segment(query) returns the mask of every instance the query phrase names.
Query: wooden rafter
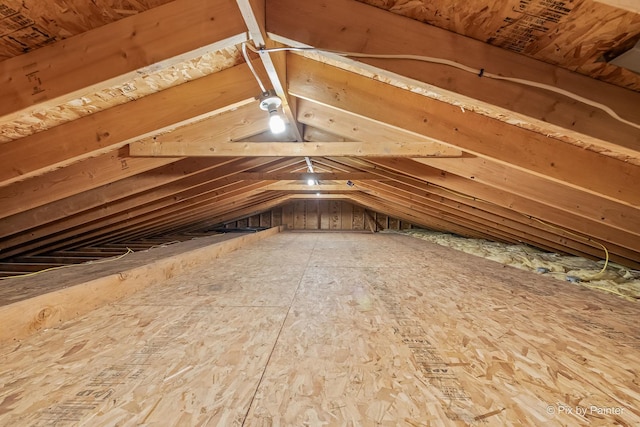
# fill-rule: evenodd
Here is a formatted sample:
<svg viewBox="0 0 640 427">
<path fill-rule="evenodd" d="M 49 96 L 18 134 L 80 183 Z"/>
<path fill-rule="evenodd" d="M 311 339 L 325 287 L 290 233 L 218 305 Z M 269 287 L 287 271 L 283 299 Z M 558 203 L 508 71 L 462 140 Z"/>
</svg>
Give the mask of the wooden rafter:
<svg viewBox="0 0 640 427">
<path fill-rule="evenodd" d="M 203 177 L 191 176 L 177 181 L 173 180 L 141 194 L 134 198 L 115 199 L 108 204 L 94 208 L 51 224 L 31 231 L 29 235 L 23 234 L 1 241 L 0 246 L 6 256 L 12 256 L 18 251 L 32 250 L 77 236 L 80 238 L 84 235 L 93 237 L 114 232 L 114 228 L 126 228 L 139 223 L 150 225 L 151 218 L 168 218 L 168 213 L 187 209 L 208 200 L 214 200 L 219 204 L 231 190 L 235 193 L 252 188 L 262 188 L 271 182 L 260 182 L 253 184 L 241 184 L 231 187 L 237 180 L 229 177 L 235 172 L 242 171 L 275 161 L 272 159 L 239 159 L 238 161 L 224 165 L 205 173 Z M 136 185 L 134 181 L 128 185 Z M 31 244 L 34 238 L 39 238 Z"/>
<path fill-rule="evenodd" d="M 319 173 L 300 172 L 296 173 L 291 172 L 287 173 L 273 173 L 253 172 L 237 173 L 235 177 L 240 180 L 268 180 L 291 181 L 326 180 L 363 180 L 378 179 L 376 176 L 368 172 L 345 172 L 339 173 L 335 172 Z"/>
<path fill-rule="evenodd" d="M 476 230 L 482 230 L 487 234 L 502 237 L 511 241 L 525 241 L 537 247 L 556 252 L 569 252 L 581 255 L 587 254 L 598 259 L 604 258 L 605 254 L 600 247 L 570 235 L 564 235 L 535 222 L 506 210 L 496 211 L 487 211 L 469 206 L 464 203 L 448 201 L 444 196 L 440 196 L 439 200 L 432 198 L 425 198 L 416 190 L 402 184 L 395 183 L 391 185 L 380 183 L 363 183 L 362 186 L 368 189 L 368 193 L 373 194 L 396 205 L 400 205 L 423 212 L 429 212 L 435 216 L 439 215 L 454 223 L 467 226 Z M 614 252 L 619 253 L 619 248 Z"/>
<path fill-rule="evenodd" d="M 58 169 L 47 174 L 34 177 L 17 182 L 10 186 L 0 187 L 0 203 L 3 207 L 0 213 L 0 218 L 2 218 L 22 212 L 75 195 L 112 182 L 123 179 L 176 162 L 179 158 L 132 158 L 128 156 L 127 149 L 123 148 L 92 158 L 87 159 L 64 168 Z M 68 185 L 71 181 L 74 185 Z"/>
<path fill-rule="evenodd" d="M 640 93 L 613 86 L 531 58 L 375 8 L 362 3 L 348 0 L 339 0 L 326 3 L 310 2 L 299 4 L 293 0 L 270 0 L 267 12 L 267 29 L 271 37 L 284 43 L 353 52 L 420 55 L 451 60 L 492 73 L 540 82 L 561 88 L 608 106 L 625 118 L 640 125 Z M 398 76 L 407 77 L 399 83 L 417 89 L 420 85 L 434 97 L 492 117 L 515 120 L 545 135 L 559 135 L 637 158 L 640 150 L 640 134 L 637 129 L 619 122 L 598 109 L 552 92 L 508 82 L 492 80 L 450 67 L 422 62 L 359 59 L 359 64 L 370 64 L 366 74 L 387 81 L 398 80 Z M 348 68 L 354 62 L 336 58 Z M 389 100 L 386 96 L 379 95 L 379 99 Z"/>
<path fill-rule="evenodd" d="M 634 239 L 624 233 L 615 231 L 608 227 L 599 226 L 581 219 L 575 219 L 565 213 L 558 213 L 552 208 L 544 207 L 532 214 L 527 215 L 514 209 L 522 205 L 518 201 L 519 196 L 503 194 L 502 191 L 490 188 L 485 191 L 483 184 L 445 173 L 436 169 L 420 167 L 413 170 L 405 165 L 402 169 L 409 173 L 419 170 L 418 175 L 422 179 L 416 179 L 403 173 L 394 173 L 384 168 L 370 169 L 372 174 L 378 176 L 385 186 L 393 182 L 393 187 L 405 192 L 409 188 L 414 188 L 413 194 L 432 202 L 441 203 L 452 204 L 465 211 L 467 205 L 472 209 L 471 213 L 478 211 L 491 213 L 497 223 L 503 222 L 502 218 L 521 223 L 536 229 L 534 235 L 554 232 L 559 238 L 555 240 L 560 244 L 566 239 L 576 239 L 570 234 L 571 230 L 585 236 L 598 236 L 601 242 L 607 245 L 610 251 L 631 260 L 636 252 L 640 250 L 640 244 Z M 553 229 L 533 219 L 530 215 L 537 218 L 548 216 L 554 219 L 558 217 L 563 219 L 562 224 L 570 224 L 574 227 L 582 228 L 569 228 L 567 233 L 562 232 L 562 228 Z M 355 161 L 351 159 L 342 159 L 341 161 L 354 167 L 364 163 L 366 167 L 371 168 L 370 162 Z M 483 195 L 492 195 L 494 202 L 483 200 L 468 194 Z M 535 201 L 525 201 L 528 209 L 535 209 Z M 629 247 L 619 246 L 620 239 Z M 361 185 L 368 185 L 367 181 Z"/>
<path fill-rule="evenodd" d="M 534 176 L 525 172 L 510 169 L 508 166 L 476 157 L 460 158 L 458 162 L 448 162 L 444 158 L 440 163 L 425 162 L 421 159 L 414 159 L 417 163 L 422 163 L 469 179 L 484 183 L 495 188 L 502 189 L 562 210 L 567 214 L 589 219 L 640 236 L 640 217 L 636 216 L 637 209 L 632 207 L 594 196 L 588 193 L 561 183 L 555 183 L 540 177 Z"/>
<path fill-rule="evenodd" d="M 6 116 L 36 105 L 40 108 L 55 105 L 82 95 L 91 90 L 116 84 L 131 77 L 147 67 L 167 67 L 245 41 L 246 35 L 242 18 L 233 0 L 216 0 L 214 4 L 197 0 L 178 0 L 51 45 L 1 62 L 0 71 L 5 78 L 0 86 L 0 115 L 5 120 L 13 116 Z"/>
<path fill-rule="evenodd" d="M 438 185 L 460 194 L 467 194 L 474 198 L 487 201 L 498 206 L 504 207 L 522 215 L 544 220 L 553 225 L 605 242 L 615 242 L 618 246 L 629 249 L 633 252 L 621 252 L 628 257 L 634 258 L 633 254 L 640 252 L 640 246 L 637 239 L 628 233 L 605 224 L 599 223 L 595 220 L 573 215 L 552 206 L 546 205 L 535 199 L 528 199 L 517 192 L 507 191 L 494 187 L 431 167 L 427 167 L 407 159 L 369 159 L 370 162 L 400 174 L 409 176 Z"/>
<path fill-rule="evenodd" d="M 206 179 L 204 174 L 208 174 L 210 170 L 218 168 L 215 173 L 220 173 L 221 167 L 228 163 L 233 162 L 234 158 L 204 159 L 189 158 L 155 169 L 88 190 L 78 194 L 60 199 L 37 208 L 22 211 L 4 221 L 0 221 L 0 238 L 31 230 L 30 238 L 38 238 L 47 234 L 47 224 L 58 222 L 58 224 L 51 227 L 49 233 L 60 231 L 65 227 L 71 227 L 74 223 L 67 223 L 76 215 L 109 204 L 111 210 L 120 200 L 128 199 L 131 206 L 148 202 L 152 190 L 154 196 L 159 197 L 163 195 L 172 194 L 170 188 L 174 182 L 173 191 L 177 192 L 179 188 L 189 188 Z M 81 218 L 77 224 L 92 221 L 87 218 Z M 98 215 L 106 215 L 111 212 L 102 209 Z"/>
<path fill-rule="evenodd" d="M 0 158 L 0 185 L 6 185 L 13 182 L 50 171 L 82 159 L 95 156 L 123 146 L 132 141 L 182 125 L 199 120 L 211 115 L 254 101 L 256 84 L 245 64 L 240 65 L 142 98 L 136 101 L 114 107 L 21 139 L 3 144 L 3 154 Z"/>
<path fill-rule="evenodd" d="M 356 114 L 441 141 L 473 154 L 499 162 L 600 196 L 635 206 L 640 206 L 640 192 L 635 191 L 634 178 L 640 175 L 640 167 L 581 148 L 516 126 L 507 126 L 501 122 L 430 98 L 345 71 L 308 59 L 293 55 L 288 62 L 290 69 L 290 90 L 293 95 L 318 103 L 331 106 L 342 111 Z M 595 168 L 608 177 L 606 181 L 591 172 Z"/>
<path fill-rule="evenodd" d="M 640 171 L 640 133 L 595 109 L 557 94 L 484 78 L 443 66 L 409 61 L 346 58 L 317 53 L 251 53 L 261 78 L 280 95 L 292 133 L 278 140 L 269 132 L 266 113 L 258 108 L 259 86 L 244 64 L 87 115 L 1 145 L 0 170 L 0 250 L 5 257 L 38 254 L 99 244 L 106 249 L 125 240 L 152 240 L 161 235 L 185 232 L 255 214 L 295 200 L 341 199 L 422 226 L 467 236 L 532 244 L 544 249 L 600 257 L 602 249 L 573 233 L 588 236 L 607 246 L 614 261 L 637 267 L 640 250 L 640 194 L 635 190 Z M 2 63 L 3 74 L 16 77 L 0 90 L 0 98 L 17 100 L 0 108 L 0 123 L 11 121 L 26 111 L 47 108 L 158 68 L 191 64 L 196 56 L 221 48 L 237 54 L 237 44 L 251 39 L 256 46 L 270 48 L 286 43 L 370 52 L 421 54 L 448 58 L 480 68 L 491 63 L 490 71 L 549 83 L 609 105 L 627 119 L 639 121 L 638 94 L 350 0 L 299 4 L 289 0 L 216 0 L 207 4 L 193 0 L 178 0 Z M 37 79 L 44 92 L 32 94 L 24 79 Z M 306 156 L 318 173 L 308 176 Z M 25 259 L 53 263 L 54 257 Z M 307 179 L 319 180 L 321 185 L 307 186 Z M 157 27 L 168 31 L 158 38 Z M 35 74 L 26 73 L 34 63 Z"/>
</svg>

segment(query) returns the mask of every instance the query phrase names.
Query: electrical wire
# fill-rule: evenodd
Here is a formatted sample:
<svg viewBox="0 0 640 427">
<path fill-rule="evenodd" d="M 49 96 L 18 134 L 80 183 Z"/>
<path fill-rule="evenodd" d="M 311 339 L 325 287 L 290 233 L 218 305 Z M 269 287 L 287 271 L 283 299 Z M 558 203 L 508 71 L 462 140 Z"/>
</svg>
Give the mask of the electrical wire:
<svg viewBox="0 0 640 427">
<path fill-rule="evenodd" d="M 497 74 L 486 72 L 484 68 L 480 69 L 475 68 L 450 60 L 439 58 L 419 55 L 401 54 L 372 54 L 342 51 L 309 47 L 289 47 L 256 49 L 249 45 L 249 49 L 258 54 L 265 53 L 283 51 L 287 51 L 329 53 L 345 57 L 379 59 L 392 59 L 411 60 L 438 64 L 453 67 L 476 75 L 480 77 L 485 77 L 496 80 L 507 81 L 527 86 L 554 92 L 595 108 L 599 109 L 620 122 L 636 128 L 640 130 L 640 124 L 625 119 L 619 116 L 613 109 L 606 105 L 592 100 L 561 88 L 546 84 L 529 80 L 511 77 L 501 76 Z M 246 43 L 243 43 L 243 51 L 246 51 Z"/>
<path fill-rule="evenodd" d="M 261 80 L 255 70 L 248 55 L 247 50 L 247 43 L 242 43 L 242 51 L 245 61 L 249 67 L 257 82 L 260 88 L 263 93 L 267 92 Z M 253 47 L 249 47 L 252 51 L 257 53 L 257 52 Z"/>
<path fill-rule="evenodd" d="M 13 279 L 18 278 L 35 276 L 42 273 L 61 269 L 94 264 L 98 264 L 116 261 L 122 259 L 127 255 L 134 252 L 134 251 L 127 247 L 127 252 L 121 255 L 115 257 L 111 257 L 107 259 L 96 261 L 91 261 L 79 264 L 71 264 L 55 267 L 53 267 L 30 273 L 27 273 L 19 275 L 0 277 L 0 280 Z"/>
<path fill-rule="evenodd" d="M 570 235 L 597 245 L 601 247 L 605 253 L 605 261 L 602 269 L 598 273 L 588 278 L 591 280 L 599 278 L 606 270 L 608 266 L 609 262 L 609 252 L 605 245 L 602 244 L 587 237 L 574 233 L 570 231 L 553 225 L 529 215 L 521 214 L 530 219 L 538 222 L 546 226 L 551 228 L 565 233 Z"/>
</svg>

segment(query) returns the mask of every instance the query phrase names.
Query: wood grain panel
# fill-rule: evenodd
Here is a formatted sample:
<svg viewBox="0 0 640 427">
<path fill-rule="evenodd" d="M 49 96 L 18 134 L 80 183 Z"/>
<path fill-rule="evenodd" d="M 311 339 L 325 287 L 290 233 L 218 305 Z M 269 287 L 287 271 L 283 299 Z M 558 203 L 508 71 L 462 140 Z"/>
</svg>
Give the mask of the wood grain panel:
<svg viewBox="0 0 640 427">
<path fill-rule="evenodd" d="M 90 424 L 100 426 L 123 424 L 222 425 L 517 425 L 580 426 L 639 425 L 640 413 L 637 408 L 640 337 L 634 322 L 640 312 L 637 304 L 517 269 L 406 236 L 353 233 L 281 233 L 179 275 L 110 306 L 100 308 L 75 321 L 14 343 L 1 345 L 2 425 Z M 291 263 L 263 263 L 276 252 Z"/>
</svg>

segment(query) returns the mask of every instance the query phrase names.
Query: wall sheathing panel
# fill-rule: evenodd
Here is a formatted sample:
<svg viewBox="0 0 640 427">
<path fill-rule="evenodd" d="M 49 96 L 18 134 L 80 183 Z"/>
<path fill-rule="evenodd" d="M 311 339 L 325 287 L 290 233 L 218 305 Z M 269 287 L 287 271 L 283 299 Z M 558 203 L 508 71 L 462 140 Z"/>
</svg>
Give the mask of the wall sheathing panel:
<svg viewBox="0 0 640 427">
<path fill-rule="evenodd" d="M 277 226 L 285 223 L 289 230 L 348 230 L 359 231 L 370 230 L 367 224 L 365 208 L 342 200 L 298 200 L 281 207 L 247 218 L 241 219 L 224 224 L 226 228 L 262 227 Z M 396 230 L 411 228 L 411 224 L 381 213 L 369 211 L 378 224 L 378 231 L 387 229 Z"/>
</svg>

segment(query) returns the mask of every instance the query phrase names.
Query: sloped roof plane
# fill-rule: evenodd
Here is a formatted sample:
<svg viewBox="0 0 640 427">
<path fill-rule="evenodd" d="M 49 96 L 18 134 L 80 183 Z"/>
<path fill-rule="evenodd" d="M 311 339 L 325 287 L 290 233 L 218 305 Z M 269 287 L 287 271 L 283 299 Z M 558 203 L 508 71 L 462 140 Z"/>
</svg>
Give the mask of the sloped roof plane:
<svg viewBox="0 0 640 427">
<path fill-rule="evenodd" d="M 140 1 L 126 7 L 114 2 L 88 5 L 86 10 L 58 8 L 7 0 L 1 19 L 0 84 L 0 257 L 4 259 L 110 239 L 198 229 L 321 192 L 424 226 L 471 236 L 481 235 L 594 258 L 604 258 L 603 245 L 615 262 L 640 269 L 640 76 L 606 61 L 640 38 L 640 11 L 612 1 L 581 0 L 555 9 L 547 2 L 436 1 L 426 2 L 340 0 L 313 2 L 288 0 Z M 281 137 L 270 134 L 267 113 L 259 108 L 260 83 L 280 96 L 288 129 Z M 304 189 L 310 161 L 323 176 L 313 189 Z M 255 74 L 242 53 L 243 43 Z"/>
</svg>

